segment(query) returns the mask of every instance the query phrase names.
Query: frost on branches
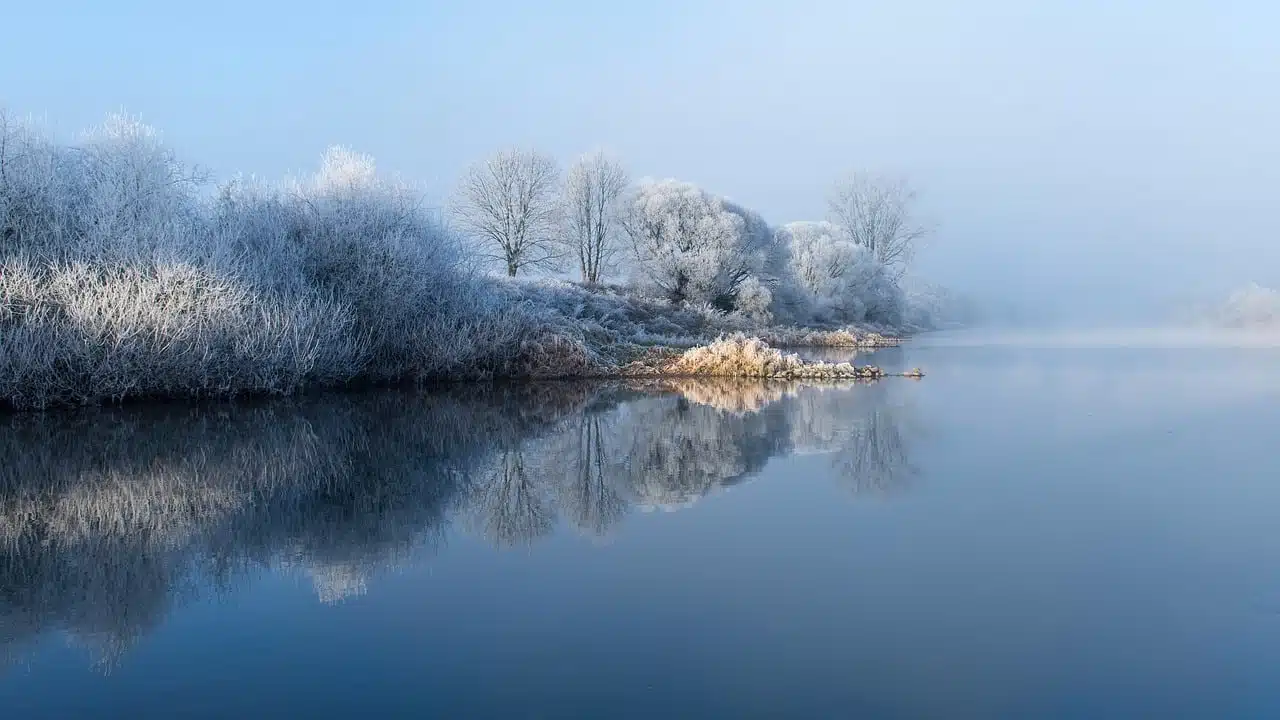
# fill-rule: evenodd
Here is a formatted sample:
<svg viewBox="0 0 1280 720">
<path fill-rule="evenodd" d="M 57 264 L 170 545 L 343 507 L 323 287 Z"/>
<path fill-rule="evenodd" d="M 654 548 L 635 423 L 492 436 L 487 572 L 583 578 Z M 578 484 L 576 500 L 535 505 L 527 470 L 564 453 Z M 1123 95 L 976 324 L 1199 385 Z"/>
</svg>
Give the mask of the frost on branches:
<svg viewBox="0 0 1280 720">
<path fill-rule="evenodd" d="M 624 214 L 624 226 L 634 249 L 633 271 L 640 285 L 674 302 L 704 303 L 728 311 L 737 309 L 739 295 L 748 279 L 765 272 L 775 246 L 768 226 L 759 215 L 687 182 L 663 180 L 643 182 L 634 193 Z"/>
<path fill-rule="evenodd" d="M 318 175 L 273 185 L 238 178 L 207 194 L 204 176 L 178 159 L 154 130 L 132 118 L 116 115 L 76 145 L 59 145 L 30 123 L 11 122 L 0 115 L 0 405 L 24 408 L 145 397 L 213 397 L 286 393 L 310 386 L 502 371 L 540 324 L 516 308 L 498 307 L 491 291 L 471 278 L 456 242 L 408 186 L 376 174 L 372 159 L 338 148 L 327 152 Z"/>
<path fill-rule="evenodd" d="M 565 244 L 570 254 L 577 262 L 582 282 L 589 285 L 598 284 L 612 266 L 617 247 L 616 237 L 619 231 L 619 216 L 622 209 L 621 200 L 627 190 L 629 181 L 625 169 L 616 161 L 599 151 L 581 157 L 571 166 L 566 176 L 563 192 Z"/>
<path fill-rule="evenodd" d="M 847 323 L 870 322 L 891 325 L 901 322 L 903 311 L 903 295 L 888 269 L 865 248 L 854 242 L 839 226 L 823 221 L 800 221 L 787 224 L 778 230 L 778 240 L 788 251 L 788 277 L 808 306 L 813 321 L 825 323 Z"/>
<path fill-rule="evenodd" d="M 639 349 L 690 346 L 732 331 L 779 338 L 810 338 L 815 330 L 859 344 L 856 322 L 901 327 L 905 310 L 898 275 L 916 235 L 902 193 L 867 191 L 862 185 L 843 195 L 861 228 L 819 222 L 791 223 L 775 233 L 757 213 L 686 182 L 662 179 L 630 187 L 623 167 L 600 152 L 579 159 L 562 182 L 555 160 L 532 150 L 504 151 L 469 169 L 454 200 L 453 220 L 471 242 L 463 243 L 423 203 L 418 189 L 378 172 L 372 158 L 338 146 L 327 151 L 316 174 L 272 184 L 241 176 L 215 187 L 201 170 L 180 160 L 153 129 L 127 116 L 115 116 L 73 145 L 60 144 L 29 123 L 10 122 L 0 111 L 0 405 L 25 409 L 149 397 L 180 398 L 290 393 L 309 387 L 449 377 L 563 377 L 602 372 Z M 512 278 L 537 268 L 560 268 L 565 258 L 576 259 L 583 285 Z M 631 286 L 602 285 L 615 254 L 628 255 Z M 488 257 L 507 280 L 474 273 L 479 257 Z"/>
</svg>

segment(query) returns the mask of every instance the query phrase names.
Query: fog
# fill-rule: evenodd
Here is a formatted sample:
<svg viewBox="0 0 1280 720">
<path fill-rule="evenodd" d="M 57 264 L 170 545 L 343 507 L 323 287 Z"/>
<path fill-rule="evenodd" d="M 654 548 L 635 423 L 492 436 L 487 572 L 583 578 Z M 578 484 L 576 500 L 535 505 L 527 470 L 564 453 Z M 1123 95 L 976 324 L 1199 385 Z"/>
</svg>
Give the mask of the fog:
<svg viewBox="0 0 1280 720">
<path fill-rule="evenodd" d="M 916 344 L 925 347 L 1004 348 L 1038 350 L 1045 349 L 1167 349 L 1179 350 L 1221 348 L 1280 348 L 1280 333 L 1272 328 L 1145 327 L 1111 327 L 1110 328 L 1035 330 L 986 329 L 982 331 L 944 332 L 931 333 L 920 338 Z"/>
<path fill-rule="evenodd" d="M 6 27 L 19 28 L 0 45 L 0 105 L 46 117 L 68 135 L 122 106 L 160 128 L 184 156 L 214 159 L 215 176 L 242 170 L 274 177 L 306 166 L 327 145 L 341 142 L 378 157 L 382 166 L 422 183 L 440 203 L 468 164 L 505 145 L 535 146 L 563 160 L 598 146 L 612 150 L 639 176 L 676 177 L 701 184 L 757 210 L 771 223 L 822 218 L 829 183 L 849 169 L 905 172 L 919 189 L 924 209 L 937 228 L 916 269 L 920 275 L 983 299 L 1014 305 L 1030 316 L 1075 324 L 1125 324 L 1165 317 L 1172 306 L 1216 299 L 1248 281 L 1280 287 L 1280 235 L 1271 207 L 1280 185 L 1280 46 L 1273 40 L 1280 9 L 1267 2 L 933 0 L 889 3 L 800 0 L 793 2 L 652 2 L 627 8 L 574 0 L 520 7 L 491 0 L 460 4 L 384 3 L 358 14 L 343 2 L 251 4 L 242 0 L 182 9 L 152 0 L 125 0 L 107 5 L 50 0 L 5 9 Z"/>
</svg>

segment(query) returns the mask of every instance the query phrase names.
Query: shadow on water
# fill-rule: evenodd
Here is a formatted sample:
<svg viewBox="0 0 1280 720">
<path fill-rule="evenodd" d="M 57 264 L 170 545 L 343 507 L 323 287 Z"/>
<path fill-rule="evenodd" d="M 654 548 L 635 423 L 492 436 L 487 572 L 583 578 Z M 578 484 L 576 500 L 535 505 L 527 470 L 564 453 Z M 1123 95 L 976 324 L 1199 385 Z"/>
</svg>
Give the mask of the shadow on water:
<svg viewBox="0 0 1280 720">
<path fill-rule="evenodd" d="M 295 571 L 310 578 L 321 601 L 332 602 L 363 592 L 373 573 L 435 548 L 452 526 L 481 534 L 497 547 L 525 545 L 567 526 L 590 536 L 611 533 L 632 509 L 684 507 L 722 487 L 750 479 L 773 457 L 801 453 L 828 453 L 839 477 L 855 492 L 890 492 L 911 481 L 909 418 L 891 383 L 851 386 L 722 381 L 654 381 L 634 384 L 539 384 L 502 388 L 461 388 L 443 392 L 383 392 L 211 407 L 158 406 L 0 417 L 0 658 L 13 659 L 46 633 L 62 631 L 109 667 L 177 605 L 206 593 L 232 589 L 262 571 Z"/>
</svg>

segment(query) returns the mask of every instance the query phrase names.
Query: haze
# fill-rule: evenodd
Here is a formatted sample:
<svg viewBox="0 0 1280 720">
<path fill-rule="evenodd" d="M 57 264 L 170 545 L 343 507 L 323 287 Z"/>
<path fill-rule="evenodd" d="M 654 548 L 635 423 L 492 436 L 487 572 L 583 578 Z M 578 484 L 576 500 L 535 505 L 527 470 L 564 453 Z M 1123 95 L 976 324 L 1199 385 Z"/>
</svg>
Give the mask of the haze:
<svg viewBox="0 0 1280 720">
<path fill-rule="evenodd" d="M 829 182 L 851 168 L 900 171 L 911 176 L 938 228 L 918 273 L 964 291 L 1077 321 L 1115 322 L 1159 314 L 1171 303 L 1220 295 L 1247 281 L 1280 285 L 1274 201 L 1280 186 L 1280 46 L 1274 40 L 1280 9 L 1267 2 L 895 2 L 652 2 L 630 7 L 564 1 L 517 8 L 514 3 L 378 3 L 355 15 L 349 2 L 252 3 L 241 0 L 177 8 L 172 3 L 126 0 L 111 3 L 29 2 L 6 10 L 7 39 L 0 46 L 0 102 L 15 112 L 45 116 L 64 137 L 100 121 L 106 111 L 125 108 L 160 128 L 184 156 L 206 162 L 219 177 L 241 170 L 271 177 L 314 166 L 324 147 L 339 142 L 376 156 L 382 166 L 421 183 L 441 202 L 466 165 L 503 146 L 528 144 L 566 160 L 585 150 L 604 146 L 624 158 L 636 176 L 679 177 L 758 208 L 771 223 L 821 218 Z"/>
</svg>

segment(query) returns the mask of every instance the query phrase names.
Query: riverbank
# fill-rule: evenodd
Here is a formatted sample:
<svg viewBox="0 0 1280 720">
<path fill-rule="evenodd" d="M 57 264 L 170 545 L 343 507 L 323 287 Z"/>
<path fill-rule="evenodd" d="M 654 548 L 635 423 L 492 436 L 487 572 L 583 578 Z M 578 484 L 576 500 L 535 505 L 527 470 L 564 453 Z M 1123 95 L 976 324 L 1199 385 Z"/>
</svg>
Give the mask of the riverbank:
<svg viewBox="0 0 1280 720">
<path fill-rule="evenodd" d="M 870 378 L 869 372 L 762 356 L 724 361 L 725 346 L 686 358 L 679 354 L 727 338 L 754 338 L 769 346 L 878 347 L 897 342 L 887 332 L 900 324 L 901 311 L 877 316 L 862 308 L 852 319 L 895 317 L 887 327 L 831 322 L 829 312 L 794 291 L 783 275 L 752 279 L 752 304 L 730 293 L 714 302 L 655 292 L 641 283 L 611 286 L 493 277 L 482 272 L 483 254 L 451 230 L 410 185 L 378 174 L 370 158 L 339 148 L 329 149 L 317 174 L 270 185 L 240 177 L 211 189 L 200 170 L 179 160 L 150 127 L 117 115 L 77 145 L 59 145 L 27 125 L 0 122 L 0 384 L 0 407 L 23 409 L 93 405 L 139 399 L 198 399 L 292 395 L 313 389 L 489 379 L 613 377 L 629 373 Z"/>
<path fill-rule="evenodd" d="M 601 295 L 564 283 L 550 292 L 546 283 L 504 284 L 500 292 L 486 292 L 479 277 L 456 285 L 460 296 L 435 313 L 397 311 L 410 317 L 401 336 L 386 331 L 383 317 L 361 318 L 352 306 L 314 297 L 308 302 L 246 292 L 215 276 L 188 268 L 145 267 L 117 268 L 33 266 L 8 258 L 0 275 L 0 406 L 14 411 L 105 404 L 144 399 L 219 399 L 260 396 L 286 396 L 314 390 L 415 383 L 646 377 L 729 377 L 805 379 L 878 379 L 886 374 L 874 366 L 805 361 L 781 348 L 822 347 L 861 351 L 898 345 L 900 338 L 869 329 L 756 326 L 731 315 L 627 295 Z M 550 294 L 587 298 L 605 309 L 592 314 L 579 302 L 571 312 L 546 298 Z"/>
</svg>

